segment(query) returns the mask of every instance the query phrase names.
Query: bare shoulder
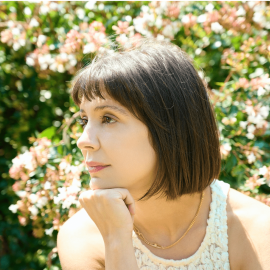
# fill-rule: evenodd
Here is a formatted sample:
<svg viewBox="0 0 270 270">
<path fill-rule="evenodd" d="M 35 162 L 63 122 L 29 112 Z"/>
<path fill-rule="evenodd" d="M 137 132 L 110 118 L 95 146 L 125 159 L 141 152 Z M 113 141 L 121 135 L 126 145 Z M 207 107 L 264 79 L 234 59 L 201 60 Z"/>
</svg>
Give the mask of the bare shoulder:
<svg viewBox="0 0 270 270">
<path fill-rule="evenodd" d="M 231 268 L 231 270 L 240 270 L 238 269 L 248 270 L 255 269 L 260 270 L 269 270 L 270 260 L 270 207 L 234 189 L 230 189 L 228 196 L 227 203 L 228 227 L 229 253 Z"/>
<path fill-rule="evenodd" d="M 95 224 L 88 215 L 84 209 L 81 209 L 68 220 L 64 224 L 60 229 L 57 238 L 57 246 L 61 264 L 63 270 L 83 270 L 88 269 L 99 270 L 105 270 L 105 248 L 104 244 L 103 239 L 98 229 Z"/>
</svg>

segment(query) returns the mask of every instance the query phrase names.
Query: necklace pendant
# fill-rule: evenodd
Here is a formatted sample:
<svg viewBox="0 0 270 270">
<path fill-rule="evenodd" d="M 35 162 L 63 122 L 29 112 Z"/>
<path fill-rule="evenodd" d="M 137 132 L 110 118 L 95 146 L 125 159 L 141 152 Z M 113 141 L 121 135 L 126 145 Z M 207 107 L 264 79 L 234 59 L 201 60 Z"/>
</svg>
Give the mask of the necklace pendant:
<svg viewBox="0 0 270 270">
<path fill-rule="evenodd" d="M 155 243 L 155 244 L 152 245 L 153 247 L 163 249 L 163 247 Z"/>
</svg>

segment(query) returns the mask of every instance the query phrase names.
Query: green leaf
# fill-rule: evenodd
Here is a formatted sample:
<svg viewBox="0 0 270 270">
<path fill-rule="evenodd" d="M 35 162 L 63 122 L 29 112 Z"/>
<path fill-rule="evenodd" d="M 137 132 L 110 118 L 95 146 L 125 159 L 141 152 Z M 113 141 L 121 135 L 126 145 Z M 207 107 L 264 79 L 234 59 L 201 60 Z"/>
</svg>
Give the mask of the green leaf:
<svg viewBox="0 0 270 270">
<path fill-rule="evenodd" d="M 56 127 L 52 126 L 46 129 L 38 135 L 38 138 L 46 137 L 46 138 L 50 139 L 54 136 L 56 131 Z"/>
<path fill-rule="evenodd" d="M 231 172 L 232 176 L 236 177 L 241 175 L 244 174 L 245 170 L 246 170 L 246 166 L 244 164 L 240 164 L 242 165 L 239 165 L 233 168 Z"/>
<path fill-rule="evenodd" d="M 225 170 L 228 172 L 230 172 L 232 169 L 237 163 L 237 159 L 232 153 L 227 159 L 225 167 Z"/>
</svg>

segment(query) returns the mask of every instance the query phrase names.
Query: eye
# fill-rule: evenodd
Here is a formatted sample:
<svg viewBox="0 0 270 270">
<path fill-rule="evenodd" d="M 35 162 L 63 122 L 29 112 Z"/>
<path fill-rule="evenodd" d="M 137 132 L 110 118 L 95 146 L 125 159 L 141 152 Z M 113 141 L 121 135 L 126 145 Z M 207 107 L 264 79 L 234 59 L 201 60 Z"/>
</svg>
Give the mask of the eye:
<svg viewBox="0 0 270 270">
<path fill-rule="evenodd" d="M 103 119 L 103 118 L 108 119 L 110 120 L 108 121 L 112 120 L 116 122 L 113 118 L 106 116 L 102 116 L 99 118 Z M 111 124 L 115 122 L 110 123 L 110 121 L 109 123 L 105 121 L 105 124 Z M 103 122 L 102 121 L 102 123 L 103 123 Z"/>
<path fill-rule="evenodd" d="M 112 124 L 117 121 L 112 118 L 108 116 L 102 116 L 99 118 L 104 119 L 106 120 L 101 122 L 105 124 L 107 125 L 108 124 Z M 82 126 L 83 129 L 86 125 L 88 120 L 83 118 L 79 118 L 75 120 Z M 110 122 L 113 121 L 115 122 Z"/>
<path fill-rule="evenodd" d="M 76 121 L 77 122 L 84 128 L 86 124 L 86 123 L 83 122 L 88 120 L 85 119 L 77 118 Z"/>
</svg>

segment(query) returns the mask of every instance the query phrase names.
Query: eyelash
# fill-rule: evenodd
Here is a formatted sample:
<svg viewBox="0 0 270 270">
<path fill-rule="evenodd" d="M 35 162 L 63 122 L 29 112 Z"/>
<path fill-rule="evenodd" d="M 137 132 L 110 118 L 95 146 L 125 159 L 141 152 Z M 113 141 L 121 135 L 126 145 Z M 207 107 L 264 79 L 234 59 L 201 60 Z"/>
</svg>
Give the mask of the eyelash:
<svg viewBox="0 0 270 270">
<path fill-rule="evenodd" d="M 86 124 L 84 124 L 85 119 L 87 122 L 87 119 L 79 118 L 75 120 L 84 128 Z M 103 117 L 108 118 L 115 121 L 113 118 L 106 116 L 101 116 L 100 119 L 101 119 L 105 118 Z M 111 123 L 106 123 L 105 121 L 106 126 L 108 124 L 113 124 Z"/>
</svg>

